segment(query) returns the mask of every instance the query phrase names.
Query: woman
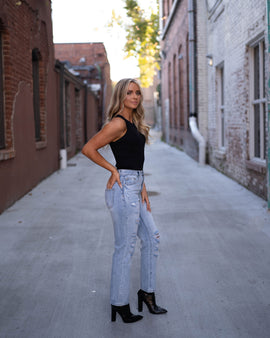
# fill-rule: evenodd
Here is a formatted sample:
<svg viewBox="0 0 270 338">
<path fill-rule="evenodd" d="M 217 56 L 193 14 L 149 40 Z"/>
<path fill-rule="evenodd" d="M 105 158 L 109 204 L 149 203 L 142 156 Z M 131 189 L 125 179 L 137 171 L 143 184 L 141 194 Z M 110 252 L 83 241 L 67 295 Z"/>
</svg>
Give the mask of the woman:
<svg viewBox="0 0 270 338">
<path fill-rule="evenodd" d="M 139 84 L 133 79 L 123 79 L 116 84 L 108 111 L 107 124 L 82 148 L 82 153 L 97 164 L 111 172 L 105 192 L 105 199 L 113 220 L 115 240 L 115 248 L 113 256 L 111 280 L 111 320 L 116 321 L 116 313 L 120 314 L 123 321 L 128 323 L 138 321 L 144 317 L 138 315 L 134 315 L 130 312 L 129 301 L 130 271 L 131 259 L 134 251 L 137 234 L 141 240 L 141 288 L 138 292 L 138 311 L 142 311 L 143 301 L 147 306 L 150 312 L 154 314 L 162 314 L 168 311 L 156 305 L 155 296 L 156 263 L 158 252 L 159 234 L 152 217 L 149 199 L 144 181 L 143 167 L 144 159 L 144 145 L 148 140 L 149 128 L 144 121 L 144 110 L 142 104 L 142 96 Z M 116 167 L 107 161 L 97 150 L 110 143 L 116 162 Z"/>
</svg>

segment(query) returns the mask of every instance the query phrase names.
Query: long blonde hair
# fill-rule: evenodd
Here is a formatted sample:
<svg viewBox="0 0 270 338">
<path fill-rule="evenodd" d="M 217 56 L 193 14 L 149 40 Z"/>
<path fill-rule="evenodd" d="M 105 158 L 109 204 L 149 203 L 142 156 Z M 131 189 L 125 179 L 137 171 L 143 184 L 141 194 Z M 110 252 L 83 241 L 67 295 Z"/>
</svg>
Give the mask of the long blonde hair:
<svg viewBox="0 0 270 338">
<path fill-rule="evenodd" d="M 119 113 L 120 114 L 124 107 L 123 101 L 125 100 L 127 93 L 129 84 L 132 83 L 136 84 L 139 88 L 141 93 L 141 97 L 140 102 L 136 109 L 134 109 L 133 114 L 133 121 L 139 132 L 144 135 L 147 143 L 149 142 L 149 133 L 150 127 L 145 123 L 144 118 L 145 118 L 144 109 L 142 103 L 143 99 L 142 92 L 141 88 L 139 84 L 135 79 L 130 78 L 126 78 L 119 81 L 115 86 L 111 99 L 107 112 L 107 122 L 111 121 L 114 116 Z"/>
</svg>

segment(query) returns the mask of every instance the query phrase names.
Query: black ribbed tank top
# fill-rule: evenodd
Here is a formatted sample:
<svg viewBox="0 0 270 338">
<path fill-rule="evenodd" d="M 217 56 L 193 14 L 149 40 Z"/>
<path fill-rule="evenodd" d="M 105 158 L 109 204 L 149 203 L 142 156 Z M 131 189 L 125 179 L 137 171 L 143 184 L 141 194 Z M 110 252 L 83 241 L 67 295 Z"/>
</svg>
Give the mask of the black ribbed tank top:
<svg viewBox="0 0 270 338">
<path fill-rule="evenodd" d="M 116 169 L 143 170 L 144 158 L 145 136 L 138 131 L 134 123 L 132 123 L 119 114 L 116 117 L 122 118 L 126 123 L 127 130 L 125 134 L 121 138 L 114 142 L 111 142 L 110 145 L 116 161 Z"/>
</svg>

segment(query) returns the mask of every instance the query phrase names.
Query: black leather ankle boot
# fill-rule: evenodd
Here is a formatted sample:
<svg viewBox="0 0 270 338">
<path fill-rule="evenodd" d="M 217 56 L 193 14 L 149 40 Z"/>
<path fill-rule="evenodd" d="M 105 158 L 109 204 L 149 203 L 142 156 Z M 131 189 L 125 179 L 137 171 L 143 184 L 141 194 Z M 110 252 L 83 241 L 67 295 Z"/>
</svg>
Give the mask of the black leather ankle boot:
<svg viewBox="0 0 270 338">
<path fill-rule="evenodd" d="M 121 306 L 117 306 L 111 305 L 111 321 L 116 321 L 116 313 L 118 313 L 121 317 L 124 323 L 132 323 L 140 320 L 144 317 L 140 315 L 135 315 L 130 312 L 130 307 L 128 303 L 127 305 Z"/>
<path fill-rule="evenodd" d="M 148 293 L 140 289 L 137 294 L 138 294 L 138 311 L 141 312 L 142 312 L 143 306 L 143 301 L 147 306 L 148 308 L 150 313 L 155 314 L 162 314 L 167 313 L 167 310 L 158 306 L 156 303 L 155 298 L 155 294 L 154 292 L 150 293 Z"/>
</svg>

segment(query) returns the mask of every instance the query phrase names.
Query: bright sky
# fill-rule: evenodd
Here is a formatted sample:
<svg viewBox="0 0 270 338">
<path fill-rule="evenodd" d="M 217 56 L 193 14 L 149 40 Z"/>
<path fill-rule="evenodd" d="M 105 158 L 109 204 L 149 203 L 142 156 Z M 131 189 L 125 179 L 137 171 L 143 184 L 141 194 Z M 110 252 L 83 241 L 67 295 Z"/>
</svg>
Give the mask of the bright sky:
<svg viewBox="0 0 270 338">
<path fill-rule="evenodd" d="M 52 0 L 52 11 L 53 27 L 54 43 L 60 43 L 83 42 L 104 42 L 111 68 L 111 78 L 114 82 L 125 77 L 139 77 L 139 71 L 136 60 L 129 58 L 124 61 L 124 52 L 122 51 L 125 43 L 125 33 L 121 28 L 116 28 L 110 31 L 106 26 L 110 20 L 113 8 L 117 15 L 125 16 L 124 4 L 123 0 Z M 143 0 L 149 3 L 153 0 Z"/>
</svg>

